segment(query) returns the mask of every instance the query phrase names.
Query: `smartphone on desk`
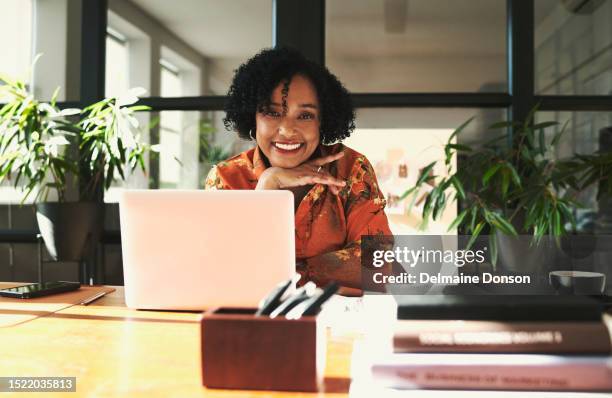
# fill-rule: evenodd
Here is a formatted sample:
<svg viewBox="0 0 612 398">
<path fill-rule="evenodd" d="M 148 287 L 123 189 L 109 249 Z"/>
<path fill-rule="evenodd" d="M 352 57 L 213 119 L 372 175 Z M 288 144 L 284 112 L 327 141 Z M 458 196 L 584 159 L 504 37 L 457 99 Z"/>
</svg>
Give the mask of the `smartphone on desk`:
<svg viewBox="0 0 612 398">
<path fill-rule="evenodd" d="M 53 282 L 49 282 L 32 284 L 0 290 L 0 296 L 15 298 L 34 298 L 48 295 L 76 290 L 80 288 L 80 282 L 56 281 Z"/>
</svg>

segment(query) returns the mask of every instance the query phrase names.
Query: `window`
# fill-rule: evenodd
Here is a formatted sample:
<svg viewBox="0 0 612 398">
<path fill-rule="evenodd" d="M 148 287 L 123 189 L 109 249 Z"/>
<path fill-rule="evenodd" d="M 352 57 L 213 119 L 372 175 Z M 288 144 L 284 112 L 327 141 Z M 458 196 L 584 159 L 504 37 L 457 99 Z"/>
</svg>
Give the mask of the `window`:
<svg viewBox="0 0 612 398">
<path fill-rule="evenodd" d="M 179 163 L 182 156 L 181 145 L 182 116 L 180 112 L 160 112 L 160 137 L 159 142 L 161 147 L 161 151 L 159 159 L 159 172 L 160 188 L 174 188 L 178 187 L 181 179 L 181 164 Z M 181 96 L 181 81 L 177 67 L 162 59 L 160 62 L 161 68 L 161 90 L 162 96 Z"/>
<path fill-rule="evenodd" d="M 272 45 L 272 0 L 235 0 L 228 2 L 177 0 L 170 1 L 135 0 L 131 2 L 121 1 L 109 1 L 109 22 L 119 19 L 135 27 L 150 39 L 151 52 L 161 51 L 162 58 L 168 58 L 163 52 L 168 49 L 191 65 L 192 79 L 198 79 L 198 85 L 189 85 L 189 92 L 184 91 L 182 95 L 196 96 L 203 95 L 223 95 L 227 92 L 233 72 L 244 60 L 261 49 Z M 151 87 L 150 96 L 172 96 L 172 92 L 165 95 Z M 184 71 L 184 68 L 173 59 L 174 64 Z M 154 80 L 155 70 L 152 70 Z"/>
<path fill-rule="evenodd" d="M 607 0 L 569 1 L 547 0 L 536 0 L 535 19 L 535 49 L 536 63 L 535 68 L 536 85 L 535 89 L 538 94 L 557 95 L 612 95 L 612 30 L 610 22 L 612 18 L 612 1 Z"/>
<path fill-rule="evenodd" d="M 0 73 L 12 78 L 24 81 L 32 87 L 37 98 L 49 101 L 56 88 L 60 86 L 59 100 L 77 100 L 79 95 L 80 19 L 80 4 L 76 2 L 51 2 L 27 0 L 2 0 L 2 22 L 0 26 L 0 36 L 6 39 L 3 43 L 3 49 L 0 53 Z M 39 59 L 32 70 L 33 63 L 36 55 L 40 55 Z M 71 75 L 71 79 L 67 79 L 67 75 Z"/>
<path fill-rule="evenodd" d="M 3 0 L 2 5 L 2 22 L 0 26 L 0 37 L 5 38 L 0 56 L 0 73 L 24 81 L 29 85 L 36 98 L 45 101 L 50 100 L 57 87 L 60 87 L 58 101 L 79 100 L 80 80 L 80 69 L 81 5 L 79 1 L 59 2 L 24 0 Z M 33 66 L 36 54 L 41 56 Z"/>
<path fill-rule="evenodd" d="M 108 21 L 107 25 L 106 52 L 106 65 L 105 96 L 111 96 L 119 94 L 129 88 L 142 87 L 150 94 L 152 87 L 152 80 L 153 72 L 160 70 L 151 62 L 154 58 L 151 38 L 140 28 L 135 24 L 117 14 L 109 10 L 107 15 Z"/>
<path fill-rule="evenodd" d="M 114 28 L 110 26 L 107 27 L 106 42 L 105 87 L 105 97 L 118 97 L 125 93 L 133 86 L 130 78 L 132 74 L 131 72 L 134 68 L 131 64 L 138 66 L 141 62 L 138 58 L 138 54 L 130 45 L 135 42 L 137 48 L 139 43 L 137 30 L 127 24 L 123 24 L 115 18 L 113 18 L 113 23 L 124 28 L 126 32 L 132 32 L 131 39 L 119 29 Z M 118 188 L 144 188 L 148 187 L 147 178 L 139 168 L 133 173 L 127 173 L 125 181 L 120 180 L 114 181 L 108 191 L 105 192 L 104 198 L 105 202 L 109 203 L 118 202 Z M 150 115 L 146 113 L 141 113 L 137 115 L 145 141 L 147 141 L 149 130 L 147 126 L 150 122 Z M 134 79 L 138 79 L 138 74 L 134 74 Z"/>
<path fill-rule="evenodd" d="M 575 154 L 590 155 L 597 151 L 606 152 L 612 152 L 612 113 L 608 112 L 539 112 L 535 115 L 538 121 L 555 121 L 559 123 L 557 131 L 567 123 L 566 129 L 555 150 L 555 158 L 561 160 L 571 157 Z M 612 233 L 612 203 L 608 199 L 597 200 L 597 187 L 593 186 L 578 195 L 577 200 L 585 207 L 575 209 L 579 231 L 588 233 L 607 234 Z M 554 131 L 549 129 L 549 142 Z"/>
<path fill-rule="evenodd" d="M 0 73 L 16 78 L 19 78 L 31 83 L 28 77 L 28 71 L 31 65 L 32 59 L 31 55 L 32 51 L 32 2 L 29 0 L 5 0 L 2 4 L 2 9 L 3 21 L 0 25 L 0 37 L 7 38 L 12 38 L 3 42 L 3 51 L 0 51 Z M 20 32 L 16 36 L 15 32 Z"/>
<path fill-rule="evenodd" d="M 421 214 L 423 205 L 422 196 L 428 188 L 417 194 L 411 209 L 411 198 L 400 200 L 400 196 L 415 184 L 423 168 L 433 161 L 443 161 L 444 157 L 443 147 L 455 129 L 472 116 L 476 117 L 472 124 L 458 136 L 459 142 L 473 144 L 485 138 L 485 127 L 495 122 L 506 120 L 506 111 L 502 109 L 432 109 L 416 110 L 403 108 L 397 109 L 366 109 L 358 109 L 355 132 L 345 141 L 346 145 L 367 156 L 374 167 L 380 187 L 387 201 L 386 212 L 389 218 L 391 230 L 395 234 L 413 234 L 417 233 L 446 234 L 449 226 L 457 214 L 456 207 L 449 205 L 439 220 L 430 222 L 426 230 L 419 229 L 422 219 Z M 445 171 L 442 162 L 433 171 L 444 175 Z"/>
<path fill-rule="evenodd" d="M 3 48 L 0 52 L 0 73 L 10 78 L 24 81 L 37 100 L 49 101 L 59 86 L 58 101 L 75 100 L 79 99 L 80 81 L 80 2 L 53 2 L 26 0 L 4 0 L 2 4 L 2 23 L 0 23 L 0 37 L 4 37 Z M 11 181 L 3 181 L 0 185 L 0 203 L 20 203 L 23 195 L 21 190 L 13 188 Z M 8 99 L 0 97 L 0 103 Z M 28 200 L 29 204 L 33 199 L 33 195 Z"/>
<path fill-rule="evenodd" d="M 106 53 L 105 84 L 105 97 L 118 96 L 127 91 L 130 87 L 128 76 L 129 72 L 129 55 L 127 38 L 119 32 L 109 27 L 107 28 L 106 47 Z"/>
</svg>

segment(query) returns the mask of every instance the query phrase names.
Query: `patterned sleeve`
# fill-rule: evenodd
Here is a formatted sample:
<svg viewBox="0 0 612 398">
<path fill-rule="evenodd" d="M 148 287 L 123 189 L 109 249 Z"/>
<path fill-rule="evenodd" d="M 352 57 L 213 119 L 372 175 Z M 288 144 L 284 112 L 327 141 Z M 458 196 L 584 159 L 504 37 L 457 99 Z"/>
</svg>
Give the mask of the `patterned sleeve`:
<svg viewBox="0 0 612 398">
<path fill-rule="evenodd" d="M 346 190 L 345 214 L 347 221 L 347 232 L 348 230 L 347 242 L 360 241 L 362 235 L 391 235 L 384 209 L 386 202 L 379 188 L 373 168 L 369 162 L 364 156 L 360 156 L 356 160 L 351 172 Z"/>
<path fill-rule="evenodd" d="M 385 246 L 392 245 L 392 236 L 384 209 L 386 202 L 378 186 L 373 168 L 366 158 L 361 156 L 355 162 L 347 185 L 340 194 L 345 198 L 344 203 L 347 226 L 347 235 L 345 247 L 339 250 L 308 258 L 298 270 L 302 275 L 304 280 L 311 280 L 320 286 L 324 286 L 331 281 L 335 281 L 346 287 L 361 289 L 367 288 L 362 284 L 365 274 L 370 271 L 361 266 L 361 235 L 375 235 L 380 238 Z M 367 289 L 378 289 L 368 285 Z"/>
<path fill-rule="evenodd" d="M 204 187 L 205 190 L 219 190 L 224 189 L 224 185 L 222 181 L 217 172 L 217 166 L 213 166 L 209 172 L 206 179 Z"/>
</svg>

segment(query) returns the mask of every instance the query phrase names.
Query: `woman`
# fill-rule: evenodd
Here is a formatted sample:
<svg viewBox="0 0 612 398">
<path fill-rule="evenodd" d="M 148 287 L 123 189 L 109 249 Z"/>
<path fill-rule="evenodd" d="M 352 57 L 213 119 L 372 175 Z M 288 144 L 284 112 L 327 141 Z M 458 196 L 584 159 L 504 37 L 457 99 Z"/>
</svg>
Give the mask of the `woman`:
<svg viewBox="0 0 612 398">
<path fill-rule="evenodd" d="M 236 131 L 241 138 L 255 140 L 256 147 L 218 164 L 209 174 L 206 183 L 206 189 L 286 189 L 293 192 L 295 199 L 296 248 L 297 270 L 304 280 L 314 281 L 318 285 L 324 285 L 333 280 L 346 287 L 361 288 L 360 240 L 362 235 L 391 235 L 384 210 L 385 200 L 379 189 L 372 166 L 364 156 L 337 142 L 349 136 L 354 130 L 354 111 L 347 90 L 326 68 L 310 62 L 296 51 L 284 48 L 263 50 L 238 68 L 229 91 L 224 122 L 227 129 Z"/>
</svg>

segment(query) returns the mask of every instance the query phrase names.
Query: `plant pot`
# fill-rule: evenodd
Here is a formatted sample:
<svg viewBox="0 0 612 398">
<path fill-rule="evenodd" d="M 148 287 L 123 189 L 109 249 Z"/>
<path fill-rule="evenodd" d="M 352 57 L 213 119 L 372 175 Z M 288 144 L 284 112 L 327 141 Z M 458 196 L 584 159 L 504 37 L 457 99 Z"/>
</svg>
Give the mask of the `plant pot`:
<svg viewBox="0 0 612 398">
<path fill-rule="evenodd" d="M 520 235 L 516 237 L 503 234 L 496 230 L 495 238 L 497 242 L 498 250 L 498 265 L 504 270 L 512 273 L 527 274 L 541 274 L 546 273 L 555 268 L 556 262 L 561 252 L 555 240 L 554 236 L 548 235 L 543 236 L 539 243 L 534 243 L 532 235 Z"/>
<path fill-rule="evenodd" d="M 73 202 L 69 203 L 51 202 L 45 202 L 36 204 L 38 226 L 48 252 L 55 261 L 81 261 L 86 248 L 97 243 L 103 230 L 104 214 L 104 203 L 92 202 Z"/>
<path fill-rule="evenodd" d="M 500 265 L 501 269 L 512 273 L 528 274 L 545 274 L 554 269 L 561 250 L 558 246 L 554 236 L 545 234 L 537 244 L 533 240 L 532 230 L 525 232 L 523 228 L 525 221 L 526 214 L 523 208 L 516 213 L 512 221 L 515 230 L 519 232 L 518 236 L 509 236 L 496 229 L 495 238 L 498 248 L 498 265 Z M 509 214 L 515 213 L 515 209 L 510 209 Z"/>
</svg>

